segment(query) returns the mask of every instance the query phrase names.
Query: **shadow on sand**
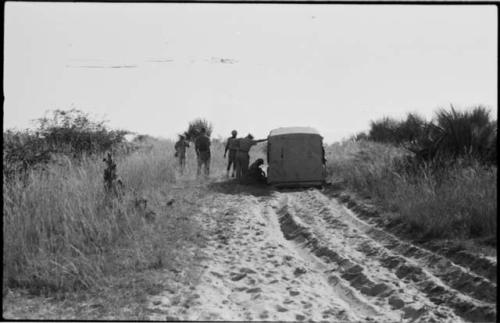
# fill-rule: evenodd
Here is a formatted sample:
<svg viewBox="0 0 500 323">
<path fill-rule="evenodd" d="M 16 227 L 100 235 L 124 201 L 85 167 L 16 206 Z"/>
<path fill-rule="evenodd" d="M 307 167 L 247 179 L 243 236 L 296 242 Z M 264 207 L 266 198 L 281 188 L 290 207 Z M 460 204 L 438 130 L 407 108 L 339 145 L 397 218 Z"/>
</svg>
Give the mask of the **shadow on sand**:
<svg viewBox="0 0 500 323">
<path fill-rule="evenodd" d="M 219 181 L 211 183 L 208 186 L 209 189 L 220 193 L 227 194 L 237 195 L 242 194 L 247 194 L 252 195 L 257 197 L 270 196 L 275 192 L 274 188 L 265 184 L 257 183 L 253 182 L 241 183 L 234 179 L 231 180 Z"/>
<path fill-rule="evenodd" d="M 252 195 L 258 197 L 271 196 L 275 192 L 299 192 L 307 190 L 313 188 L 309 187 L 301 187 L 277 188 L 264 184 L 253 182 L 245 182 L 241 183 L 234 179 L 230 180 L 227 180 L 210 183 L 207 188 L 220 193 L 236 195 L 241 194 L 247 194 Z M 329 189 L 335 192 L 339 189 L 335 187 L 328 186 L 323 188 L 322 191 Z"/>
</svg>

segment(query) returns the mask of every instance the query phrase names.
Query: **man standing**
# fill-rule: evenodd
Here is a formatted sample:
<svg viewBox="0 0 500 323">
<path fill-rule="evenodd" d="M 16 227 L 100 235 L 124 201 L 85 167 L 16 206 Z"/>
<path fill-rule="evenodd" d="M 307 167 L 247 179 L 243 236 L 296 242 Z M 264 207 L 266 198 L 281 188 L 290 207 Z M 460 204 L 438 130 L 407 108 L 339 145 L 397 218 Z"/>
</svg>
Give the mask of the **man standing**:
<svg viewBox="0 0 500 323">
<path fill-rule="evenodd" d="M 201 170 L 202 165 L 204 165 L 205 177 L 209 177 L 210 159 L 210 138 L 206 134 L 206 130 L 204 127 L 200 129 L 200 135 L 196 137 L 195 142 L 195 148 L 197 156 L 198 161 L 197 176 L 199 177 Z"/>
<path fill-rule="evenodd" d="M 180 173 L 183 174 L 185 168 L 186 150 L 189 146 L 189 144 L 185 139 L 184 135 L 179 135 L 179 140 L 176 142 L 174 147 L 176 152 L 175 155 L 178 158 L 179 162 L 180 169 Z"/>
<path fill-rule="evenodd" d="M 231 132 L 232 136 L 227 139 L 227 142 L 225 147 L 224 158 L 225 158 L 228 151 L 229 150 L 228 162 L 227 169 L 227 176 L 229 176 L 229 172 L 232 164 L 233 168 L 232 175 L 233 178 L 235 176 L 236 160 L 236 154 L 238 145 L 238 141 L 236 137 L 237 136 L 237 132 L 238 131 L 234 130 Z"/>
<path fill-rule="evenodd" d="M 247 174 L 249 163 L 249 151 L 252 146 L 260 142 L 266 141 L 268 139 L 253 140 L 254 137 L 250 133 L 246 137 L 238 140 L 239 145 L 238 146 L 238 150 L 236 155 L 237 163 L 237 179 L 241 179 Z"/>
</svg>

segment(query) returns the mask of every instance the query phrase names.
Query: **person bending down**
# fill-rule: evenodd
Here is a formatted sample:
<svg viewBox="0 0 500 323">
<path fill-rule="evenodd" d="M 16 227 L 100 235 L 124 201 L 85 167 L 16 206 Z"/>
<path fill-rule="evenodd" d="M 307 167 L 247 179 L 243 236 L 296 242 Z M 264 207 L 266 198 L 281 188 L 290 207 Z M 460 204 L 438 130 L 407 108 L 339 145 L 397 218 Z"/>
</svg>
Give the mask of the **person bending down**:
<svg viewBox="0 0 500 323">
<path fill-rule="evenodd" d="M 260 158 L 251 164 L 248 170 L 247 175 L 248 179 L 255 181 L 258 183 L 265 184 L 267 183 L 267 179 L 265 174 L 261 167 L 264 163 L 263 159 Z"/>
</svg>

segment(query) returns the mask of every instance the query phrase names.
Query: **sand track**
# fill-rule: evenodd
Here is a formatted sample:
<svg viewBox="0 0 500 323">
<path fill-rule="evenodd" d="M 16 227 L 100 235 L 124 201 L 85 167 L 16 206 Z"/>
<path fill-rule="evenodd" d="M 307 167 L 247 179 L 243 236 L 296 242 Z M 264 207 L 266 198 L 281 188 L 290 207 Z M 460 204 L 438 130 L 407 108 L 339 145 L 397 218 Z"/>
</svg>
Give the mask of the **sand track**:
<svg viewBox="0 0 500 323">
<path fill-rule="evenodd" d="M 222 191 L 213 193 L 202 201 L 204 206 L 196 216 L 206 229 L 207 243 L 205 250 L 206 258 L 201 264 L 203 271 L 197 286 L 180 288 L 175 291 L 167 291 L 151 299 L 152 320 L 205 320 L 328 321 L 425 322 L 496 321 L 496 281 L 481 276 L 446 258 L 403 241 L 365 221 L 336 200 L 328 197 L 317 190 L 294 190 L 252 195 L 246 192 Z"/>
</svg>

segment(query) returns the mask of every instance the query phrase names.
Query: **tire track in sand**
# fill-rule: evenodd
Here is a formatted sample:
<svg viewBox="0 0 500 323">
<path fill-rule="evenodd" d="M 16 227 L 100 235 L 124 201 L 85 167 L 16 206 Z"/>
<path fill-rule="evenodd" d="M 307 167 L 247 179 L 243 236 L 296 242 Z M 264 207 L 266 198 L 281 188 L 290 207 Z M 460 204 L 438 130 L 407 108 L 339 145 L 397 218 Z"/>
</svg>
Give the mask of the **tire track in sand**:
<svg viewBox="0 0 500 323">
<path fill-rule="evenodd" d="M 151 319 L 204 320 L 328 321 L 427 322 L 460 322 L 465 320 L 488 321 L 497 316 L 486 296 L 476 300 L 474 292 L 462 292 L 447 285 L 445 278 L 434 276 L 435 268 L 426 265 L 422 258 L 413 258 L 396 247 L 391 248 L 389 242 L 395 242 L 358 219 L 344 207 L 315 190 L 287 192 L 271 192 L 266 196 L 257 197 L 241 191 L 237 194 L 212 193 L 202 201 L 204 206 L 196 216 L 206 230 L 208 241 L 205 250 L 206 258 L 200 265 L 204 269 L 199 284 L 190 288 L 180 286 L 175 295 L 166 293 L 157 296 L 150 307 L 159 313 Z"/>
<path fill-rule="evenodd" d="M 336 264 L 343 277 L 363 293 L 382 302 L 388 302 L 392 308 L 401 308 L 406 317 L 412 317 L 423 321 L 438 320 L 447 320 L 456 321 L 460 317 L 465 320 L 487 322 L 496 322 L 496 284 L 484 278 L 469 272 L 445 258 L 402 241 L 388 233 L 374 227 L 359 219 L 350 211 L 315 190 L 283 194 L 279 213 L 283 229 L 290 239 L 299 240 L 302 245 L 327 262 Z"/>
<path fill-rule="evenodd" d="M 400 319 L 400 315 L 392 312 L 387 313 L 370 304 L 354 289 L 324 274 L 325 268 L 318 266 L 318 262 L 305 254 L 293 243 L 284 238 L 276 215 L 272 207 L 273 198 L 259 198 L 246 194 L 234 195 L 216 193 L 206 199 L 205 207 L 198 216 L 209 232 L 209 241 L 206 247 L 207 260 L 202 264 L 204 268 L 200 284 L 192 291 L 186 290 L 182 300 L 173 302 L 168 294 L 159 295 L 151 306 L 161 313 L 168 311 L 170 318 L 181 320 L 234 320 L 301 321 L 305 320 L 322 321 L 394 321 Z M 158 315 L 151 318 L 165 320 L 165 316 Z"/>
</svg>

